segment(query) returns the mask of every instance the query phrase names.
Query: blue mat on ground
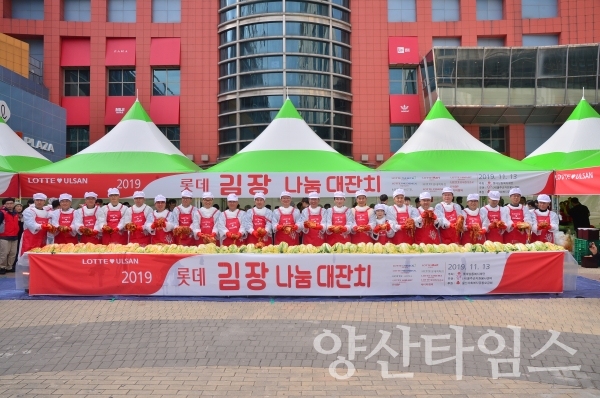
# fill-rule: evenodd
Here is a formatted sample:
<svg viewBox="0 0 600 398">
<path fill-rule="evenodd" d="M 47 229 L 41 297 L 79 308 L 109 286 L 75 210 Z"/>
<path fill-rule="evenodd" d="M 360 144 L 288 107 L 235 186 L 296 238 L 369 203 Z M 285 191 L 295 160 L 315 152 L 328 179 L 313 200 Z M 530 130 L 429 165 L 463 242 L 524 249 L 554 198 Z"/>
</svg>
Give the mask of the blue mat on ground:
<svg viewBox="0 0 600 398">
<path fill-rule="evenodd" d="M 510 299 L 541 299 L 564 298 L 600 298 L 600 282 L 579 276 L 577 276 L 577 290 L 556 294 L 517 294 L 462 296 L 374 296 L 352 297 L 305 297 L 283 296 L 272 297 L 266 296 L 207 297 L 197 296 L 192 297 L 156 296 L 94 296 L 90 297 L 78 296 L 30 296 L 21 290 L 17 290 L 15 278 L 11 277 L 0 278 L 0 300 L 116 300 L 159 301 L 208 301 L 231 302 L 263 302 L 286 301 L 401 301 L 429 301 L 452 300 L 487 300 Z"/>
</svg>

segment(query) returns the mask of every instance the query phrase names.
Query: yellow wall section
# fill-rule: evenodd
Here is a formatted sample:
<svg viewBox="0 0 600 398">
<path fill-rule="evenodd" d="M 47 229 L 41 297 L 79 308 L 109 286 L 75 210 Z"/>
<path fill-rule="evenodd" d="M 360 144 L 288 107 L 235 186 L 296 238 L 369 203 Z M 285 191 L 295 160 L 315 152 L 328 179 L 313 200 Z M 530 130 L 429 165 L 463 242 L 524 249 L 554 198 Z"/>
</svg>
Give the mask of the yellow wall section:
<svg viewBox="0 0 600 398">
<path fill-rule="evenodd" d="M 0 33 L 0 65 L 29 79 L 29 44 L 16 39 L 4 34 Z"/>
</svg>

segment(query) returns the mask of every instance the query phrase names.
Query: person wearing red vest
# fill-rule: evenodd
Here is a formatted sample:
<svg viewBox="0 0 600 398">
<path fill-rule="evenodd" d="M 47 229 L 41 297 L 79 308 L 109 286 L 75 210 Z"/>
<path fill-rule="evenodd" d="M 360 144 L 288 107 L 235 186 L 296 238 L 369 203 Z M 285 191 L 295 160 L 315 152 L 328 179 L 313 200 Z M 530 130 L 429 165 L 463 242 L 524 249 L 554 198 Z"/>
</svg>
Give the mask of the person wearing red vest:
<svg viewBox="0 0 600 398">
<path fill-rule="evenodd" d="M 359 190 L 355 193 L 357 204 L 352 210 L 355 222 L 355 224 L 352 229 L 351 241 L 353 244 L 364 243 L 372 243 L 373 241 L 371 234 L 372 231 L 375 226 L 375 212 L 367 204 L 367 195 L 365 190 Z"/>
<path fill-rule="evenodd" d="M 319 205 L 320 198 L 318 192 L 309 192 L 308 196 L 309 206 L 303 209 L 301 214 L 301 218 L 303 225 L 302 234 L 303 232 L 303 244 L 310 244 L 317 247 L 325 243 L 325 232 L 326 226 L 325 222 L 326 218 L 326 210 Z"/>
<path fill-rule="evenodd" d="M 422 192 L 419 197 L 420 207 L 417 209 L 418 215 L 415 221 L 415 243 L 418 244 L 422 243 L 429 244 L 440 244 L 440 236 L 438 228 L 441 224 L 442 215 L 436 213 L 434 208 L 431 207 L 432 197 L 429 192 Z"/>
<path fill-rule="evenodd" d="M 73 227 L 75 211 L 71 206 L 72 200 L 72 196 L 68 194 L 64 193 L 59 196 L 60 208 L 52 212 L 51 217 L 51 223 L 55 229 L 54 243 L 59 244 L 66 244 L 71 243 L 76 244 L 78 243 L 77 232 L 75 228 Z"/>
<path fill-rule="evenodd" d="M 504 239 L 503 235 L 506 231 L 508 219 L 506 208 L 499 206 L 499 203 L 501 196 L 499 191 L 488 191 L 488 204 L 480 209 L 480 212 L 482 220 L 482 228 L 486 230 L 486 240 L 494 242 L 504 243 Z"/>
<path fill-rule="evenodd" d="M 294 206 L 291 206 L 291 194 L 286 191 L 281 193 L 280 198 L 281 206 L 273 212 L 273 229 L 275 232 L 275 245 L 285 241 L 290 246 L 295 246 L 299 244 L 300 233 L 303 226 L 299 209 Z"/>
<path fill-rule="evenodd" d="M 448 244 L 454 243 L 457 244 L 460 242 L 460 234 L 463 228 L 464 222 L 464 218 L 462 214 L 462 208 L 457 204 L 453 202 L 454 197 L 452 188 L 448 187 L 444 187 L 442 193 L 442 197 L 443 201 L 435 206 L 435 213 L 441 218 L 440 223 L 440 229 L 441 243 Z"/>
<path fill-rule="evenodd" d="M 375 226 L 372 230 L 371 235 L 374 241 L 383 244 L 385 244 L 392 241 L 392 239 L 395 234 L 390 221 L 386 217 L 386 211 L 388 207 L 384 204 L 380 203 L 375 205 L 374 209 L 375 213 Z"/>
<path fill-rule="evenodd" d="M 467 207 L 462 212 L 464 219 L 464 226 L 460 242 L 463 246 L 468 243 L 475 244 L 477 243 L 482 244 L 486 241 L 485 229 L 483 227 L 483 220 L 480 207 L 479 209 L 479 194 L 469 194 L 467 198 Z"/>
<path fill-rule="evenodd" d="M 543 194 L 538 196 L 537 200 L 538 202 L 538 209 L 532 211 L 533 219 L 531 242 L 539 241 L 542 242 L 549 242 L 554 243 L 554 234 L 559 231 L 559 217 L 555 212 L 548 210 L 552 199 L 547 195 Z"/>
<path fill-rule="evenodd" d="M 244 244 L 247 233 L 243 225 L 243 219 L 245 215 L 244 211 L 238 209 L 239 202 L 238 197 L 234 194 L 229 194 L 227 198 L 227 209 L 221 213 L 217 223 L 218 235 L 222 246 L 228 246 L 233 245 L 240 246 Z"/>
<path fill-rule="evenodd" d="M 414 244 L 414 235 L 416 227 L 414 221 L 419 215 L 415 207 L 410 206 L 410 200 L 408 205 L 405 200 L 405 193 L 403 189 L 396 189 L 393 193 L 394 204 L 386 208 L 386 216 L 391 226 L 394 233 L 390 240 L 391 243 L 398 244 L 405 243 L 410 244 Z"/>
<path fill-rule="evenodd" d="M 172 231 L 174 227 L 173 213 L 166 208 L 166 200 L 165 196 L 159 194 L 154 198 L 155 208 L 153 212 L 153 222 L 150 223 L 149 228 L 151 236 L 151 244 L 174 244 L 174 237 Z"/>
<path fill-rule="evenodd" d="M 19 250 L 19 257 L 31 249 L 44 247 L 46 245 L 47 233 L 53 229 L 50 223 L 50 214 L 44 207 L 47 196 L 41 193 L 37 193 L 33 195 L 34 203 L 29 207 L 23 211 L 24 232 L 23 233 Z"/>
<path fill-rule="evenodd" d="M 15 199 L 10 197 L 2 200 L 2 207 L 0 210 L 0 224 L 4 223 L 4 231 L 0 235 L 0 274 L 13 271 L 13 265 L 18 252 L 19 224 L 19 215 L 15 210 Z"/>
<path fill-rule="evenodd" d="M 124 217 L 127 207 L 120 203 L 119 204 L 120 192 L 117 188 L 109 188 L 108 191 L 109 203 L 101 208 L 105 220 L 105 224 L 102 228 L 102 244 L 107 245 L 111 243 L 118 244 L 128 244 L 128 234 L 125 230 L 125 226 Z"/>
<path fill-rule="evenodd" d="M 244 228 L 247 232 L 246 244 L 259 244 L 263 246 L 272 244 L 272 222 L 272 211 L 265 207 L 265 196 L 263 192 L 257 192 L 254 197 L 255 206 L 244 214 L 243 224 Z"/>
<path fill-rule="evenodd" d="M 352 210 L 344 205 L 346 197 L 344 192 L 338 191 L 334 193 L 334 206 L 331 207 L 326 214 L 326 242 L 331 245 L 338 243 L 346 243 L 351 241 L 350 232 L 354 224 L 354 216 Z"/>
<path fill-rule="evenodd" d="M 93 192 L 86 192 L 84 195 L 84 206 L 76 210 L 74 218 L 73 227 L 81 237 L 80 240 L 81 243 L 87 243 L 100 244 L 101 242 L 99 234 L 101 231 L 103 225 L 105 224 L 104 215 L 100 208 L 96 204 L 97 194 Z"/>
<path fill-rule="evenodd" d="M 218 245 L 220 243 L 217 236 L 218 230 L 217 223 L 221 213 L 217 208 L 213 207 L 214 198 L 211 192 L 204 192 L 202 196 L 202 202 L 203 206 L 198 209 L 199 219 L 199 228 L 194 231 L 196 236 L 200 239 L 200 244 L 214 243 Z"/>
<path fill-rule="evenodd" d="M 177 206 L 173 209 L 173 220 L 174 226 L 173 231 L 174 239 L 174 243 L 183 246 L 195 246 L 199 243 L 194 237 L 195 231 L 199 230 L 200 220 L 198 210 L 192 203 L 193 193 L 187 189 L 181 192 L 181 205 Z"/>
<path fill-rule="evenodd" d="M 147 246 L 151 241 L 151 225 L 154 221 L 153 211 L 151 207 L 145 204 L 145 195 L 143 191 L 135 191 L 133 197 L 134 205 L 127 209 L 124 218 L 125 228 L 129 233 L 129 243 L 136 243 L 142 246 Z"/>
<path fill-rule="evenodd" d="M 521 190 L 518 188 L 514 188 L 509 191 L 510 199 L 510 203 L 505 206 L 507 216 L 507 229 L 504 235 L 504 243 L 521 243 L 526 244 L 528 240 L 534 222 L 532 213 L 528 210 L 527 206 L 520 205 L 521 195 Z"/>
</svg>

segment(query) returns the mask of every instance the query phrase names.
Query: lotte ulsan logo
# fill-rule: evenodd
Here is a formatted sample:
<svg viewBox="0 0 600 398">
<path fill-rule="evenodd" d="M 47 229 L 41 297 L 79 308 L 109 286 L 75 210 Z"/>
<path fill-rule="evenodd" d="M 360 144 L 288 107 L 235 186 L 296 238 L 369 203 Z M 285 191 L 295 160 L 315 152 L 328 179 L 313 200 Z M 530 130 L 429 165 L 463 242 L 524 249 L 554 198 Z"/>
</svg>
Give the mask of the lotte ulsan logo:
<svg viewBox="0 0 600 398">
<path fill-rule="evenodd" d="M 111 258 L 87 258 L 81 260 L 81 264 L 86 265 L 104 265 L 115 264 L 119 265 L 126 264 L 126 265 L 139 264 L 139 258 L 119 258 L 115 259 Z"/>
<path fill-rule="evenodd" d="M 408 113 L 409 111 L 409 106 L 405 104 L 403 105 L 401 105 L 400 108 L 401 113 Z"/>
</svg>

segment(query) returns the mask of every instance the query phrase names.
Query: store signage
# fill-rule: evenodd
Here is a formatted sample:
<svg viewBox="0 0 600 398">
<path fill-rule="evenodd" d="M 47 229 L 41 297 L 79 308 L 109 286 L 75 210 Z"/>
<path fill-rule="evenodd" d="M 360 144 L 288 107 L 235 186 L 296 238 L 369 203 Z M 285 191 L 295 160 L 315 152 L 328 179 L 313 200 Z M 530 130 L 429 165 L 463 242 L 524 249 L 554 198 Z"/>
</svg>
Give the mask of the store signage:
<svg viewBox="0 0 600 398">
<path fill-rule="evenodd" d="M 419 95 L 390 95 L 390 124 L 420 124 L 421 121 Z"/>
<path fill-rule="evenodd" d="M 389 65 L 417 65 L 419 62 L 418 39 L 417 37 L 409 36 L 403 36 L 401 37 L 389 37 L 388 40 Z"/>
<path fill-rule="evenodd" d="M 43 151 L 50 152 L 54 153 L 54 148 L 52 143 L 45 142 L 29 137 L 23 137 L 24 142 L 32 147 L 32 148 L 39 149 Z"/>
<path fill-rule="evenodd" d="M 5 101 L 0 101 L 0 115 L 6 123 L 10 117 L 10 111 L 8 106 Z"/>
</svg>

